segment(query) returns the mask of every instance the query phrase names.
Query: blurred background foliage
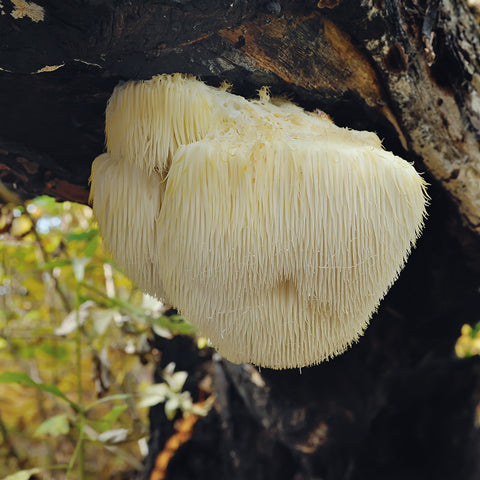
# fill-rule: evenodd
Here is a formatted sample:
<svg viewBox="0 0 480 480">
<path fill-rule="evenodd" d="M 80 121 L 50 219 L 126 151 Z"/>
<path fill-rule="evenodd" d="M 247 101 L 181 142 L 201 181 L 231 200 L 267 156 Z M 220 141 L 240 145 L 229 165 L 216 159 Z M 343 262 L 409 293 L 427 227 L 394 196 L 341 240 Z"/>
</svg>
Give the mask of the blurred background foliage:
<svg viewBox="0 0 480 480">
<path fill-rule="evenodd" d="M 175 365 L 169 365 L 161 389 L 152 390 L 153 372 L 160 353 L 151 348 L 152 331 L 168 338 L 175 334 L 194 334 L 193 328 L 180 315 L 164 315 L 169 308 L 136 289 L 105 253 L 89 206 L 67 203 L 57 203 L 50 197 L 43 196 L 20 205 L 4 205 L 0 212 L 0 440 L 0 478 L 28 479 L 93 478 L 101 471 L 103 478 L 136 478 L 125 472 L 140 472 L 147 447 L 147 407 L 164 401 L 166 414 L 172 419 L 177 410 L 201 415 L 206 408 L 192 404 L 189 393 L 182 390 L 186 372 L 175 372 Z"/>
<path fill-rule="evenodd" d="M 462 325 L 461 334 L 456 343 L 455 348 L 456 355 L 461 358 L 467 358 L 476 355 L 480 355 L 480 322 L 477 322 L 473 327 L 467 324 Z"/>
</svg>

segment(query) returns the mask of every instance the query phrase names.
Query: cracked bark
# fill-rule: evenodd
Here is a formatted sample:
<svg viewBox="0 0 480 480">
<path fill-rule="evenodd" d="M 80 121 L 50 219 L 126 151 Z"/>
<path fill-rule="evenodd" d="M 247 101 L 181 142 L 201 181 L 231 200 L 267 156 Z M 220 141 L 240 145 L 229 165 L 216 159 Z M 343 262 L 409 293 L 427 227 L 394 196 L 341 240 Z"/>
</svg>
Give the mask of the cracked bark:
<svg viewBox="0 0 480 480">
<path fill-rule="evenodd" d="M 288 96 L 305 108 L 324 110 L 340 125 L 377 132 L 387 148 L 417 165 L 431 183 L 432 204 L 426 231 L 403 274 L 381 306 L 364 338 L 346 354 L 324 365 L 299 371 L 274 372 L 216 362 L 209 367 L 218 392 L 217 409 L 197 425 L 193 439 L 180 449 L 169 470 L 169 478 L 355 479 L 478 478 L 480 466 L 477 454 L 480 439 L 474 422 L 478 393 L 478 360 L 457 360 L 452 350 L 462 322 L 477 323 L 480 304 L 478 290 L 480 214 L 480 109 L 480 29 L 463 0 L 330 0 L 326 1 L 200 0 L 141 1 L 109 0 L 70 2 L 55 0 L 34 2 L 44 8 L 43 20 L 13 17 L 13 3 L 3 0 L 0 11 L 0 179 L 27 196 L 47 193 L 64 200 L 87 201 L 90 164 L 103 149 L 103 114 L 108 97 L 119 80 L 148 78 L 154 74 L 180 71 L 196 75 L 213 85 L 231 81 L 234 92 L 251 98 L 262 85 L 270 85 L 273 93 Z M 169 430 L 158 411 L 153 411 L 150 467 Z M 163 353 L 181 365 L 185 348 Z M 199 359 L 184 367 L 195 373 Z"/>
</svg>

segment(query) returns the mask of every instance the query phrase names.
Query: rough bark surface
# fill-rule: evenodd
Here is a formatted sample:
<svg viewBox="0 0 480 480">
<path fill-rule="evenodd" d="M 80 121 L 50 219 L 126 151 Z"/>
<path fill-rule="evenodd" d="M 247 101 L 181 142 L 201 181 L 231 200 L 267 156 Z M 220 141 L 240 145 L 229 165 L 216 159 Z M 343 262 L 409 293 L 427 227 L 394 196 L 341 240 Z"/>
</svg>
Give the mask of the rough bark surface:
<svg viewBox="0 0 480 480">
<path fill-rule="evenodd" d="M 272 372 L 195 356 L 180 340 L 169 347 L 161 343 L 162 362 L 173 360 L 196 379 L 206 375 L 213 379 L 218 402 L 208 417 L 197 422 L 193 437 L 179 449 L 168 469 L 167 478 L 270 479 L 475 479 L 480 474 L 479 433 L 475 424 L 480 365 L 477 359 L 457 360 L 452 350 L 461 325 L 479 321 L 480 221 L 480 34 L 475 19 L 462 0 L 289 0 L 275 1 L 253 0 L 113 0 L 12 2 L 0 1 L 0 179 L 28 196 L 47 193 L 63 200 L 87 201 L 90 164 L 103 149 L 104 109 L 114 87 L 120 80 L 145 79 L 159 73 L 182 72 L 194 74 L 213 85 L 231 81 L 234 92 L 251 98 L 262 85 L 270 85 L 274 94 L 287 95 L 306 109 L 323 109 L 340 125 L 377 132 L 387 148 L 417 165 L 431 183 L 432 204 L 425 233 L 402 275 L 380 307 L 363 339 L 344 355 L 325 364 L 300 371 Z M 171 430 L 159 410 L 152 410 L 152 448 L 147 463 L 147 478 Z"/>
</svg>

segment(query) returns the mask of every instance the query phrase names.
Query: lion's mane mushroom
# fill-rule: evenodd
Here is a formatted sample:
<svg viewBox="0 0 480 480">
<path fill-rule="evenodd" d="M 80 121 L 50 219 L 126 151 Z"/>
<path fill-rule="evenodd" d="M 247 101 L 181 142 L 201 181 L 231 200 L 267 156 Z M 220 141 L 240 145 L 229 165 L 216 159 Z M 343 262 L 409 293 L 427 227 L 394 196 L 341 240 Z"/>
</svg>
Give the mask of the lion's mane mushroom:
<svg viewBox="0 0 480 480">
<path fill-rule="evenodd" d="M 426 202 L 425 182 L 412 165 L 384 150 L 376 134 L 336 127 L 328 118 L 306 112 L 286 100 L 270 99 L 266 89 L 261 90 L 259 100 L 250 101 L 221 89 L 209 87 L 195 79 L 177 74 L 156 76 L 150 81 L 130 82 L 116 88 L 108 104 L 106 115 L 107 152 L 99 156 L 93 164 L 91 198 L 104 242 L 124 271 L 144 290 L 177 307 L 232 362 L 250 362 L 275 369 L 313 365 L 342 352 L 362 334 L 378 304 L 397 277 L 423 225 Z"/>
</svg>

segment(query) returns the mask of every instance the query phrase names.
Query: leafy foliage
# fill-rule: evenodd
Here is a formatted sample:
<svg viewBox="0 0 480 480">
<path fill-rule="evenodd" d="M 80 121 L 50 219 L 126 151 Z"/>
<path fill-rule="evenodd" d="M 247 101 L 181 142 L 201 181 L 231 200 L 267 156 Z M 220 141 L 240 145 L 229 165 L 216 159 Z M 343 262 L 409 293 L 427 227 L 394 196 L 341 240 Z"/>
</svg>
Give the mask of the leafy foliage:
<svg viewBox="0 0 480 480">
<path fill-rule="evenodd" d="M 152 330 L 168 338 L 177 333 L 194 334 L 192 326 L 179 315 L 165 316 L 167 307 L 137 290 L 105 253 L 89 207 L 67 203 L 56 203 L 52 198 L 44 196 L 20 206 L 3 205 L 0 212 L 0 434 L 3 438 L 0 448 L 0 472 L 9 479 L 27 479 L 34 475 L 39 478 L 94 478 L 101 471 L 104 479 L 126 469 L 140 470 L 146 446 L 146 410 L 137 404 L 143 397 L 138 393 L 152 383 L 153 359 L 149 340 Z M 174 413 L 182 407 L 194 412 L 188 392 L 182 392 L 186 372 L 175 372 L 170 367 L 163 387 L 165 408 Z M 108 455 L 98 455 L 99 444 L 104 446 Z M 182 377 L 183 382 L 172 385 L 169 380 Z M 147 389 L 145 398 L 152 397 Z M 121 449 L 126 442 L 129 449 Z"/>
<path fill-rule="evenodd" d="M 467 324 L 463 325 L 461 330 L 461 334 L 456 343 L 455 347 L 455 351 L 458 357 L 462 358 L 466 358 L 475 355 L 480 355 L 480 322 L 479 322 L 473 326 L 473 327 Z"/>
<path fill-rule="evenodd" d="M 0 375 L 0 383 L 15 383 L 20 385 L 33 387 L 38 389 L 44 391 L 48 392 L 66 401 L 76 410 L 80 410 L 82 408 L 76 404 L 68 399 L 58 388 L 53 385 L 48 385 L 41 383 L 36 382 L 25 373 L 11 372 L 5 372 Z"/>
</svg>

